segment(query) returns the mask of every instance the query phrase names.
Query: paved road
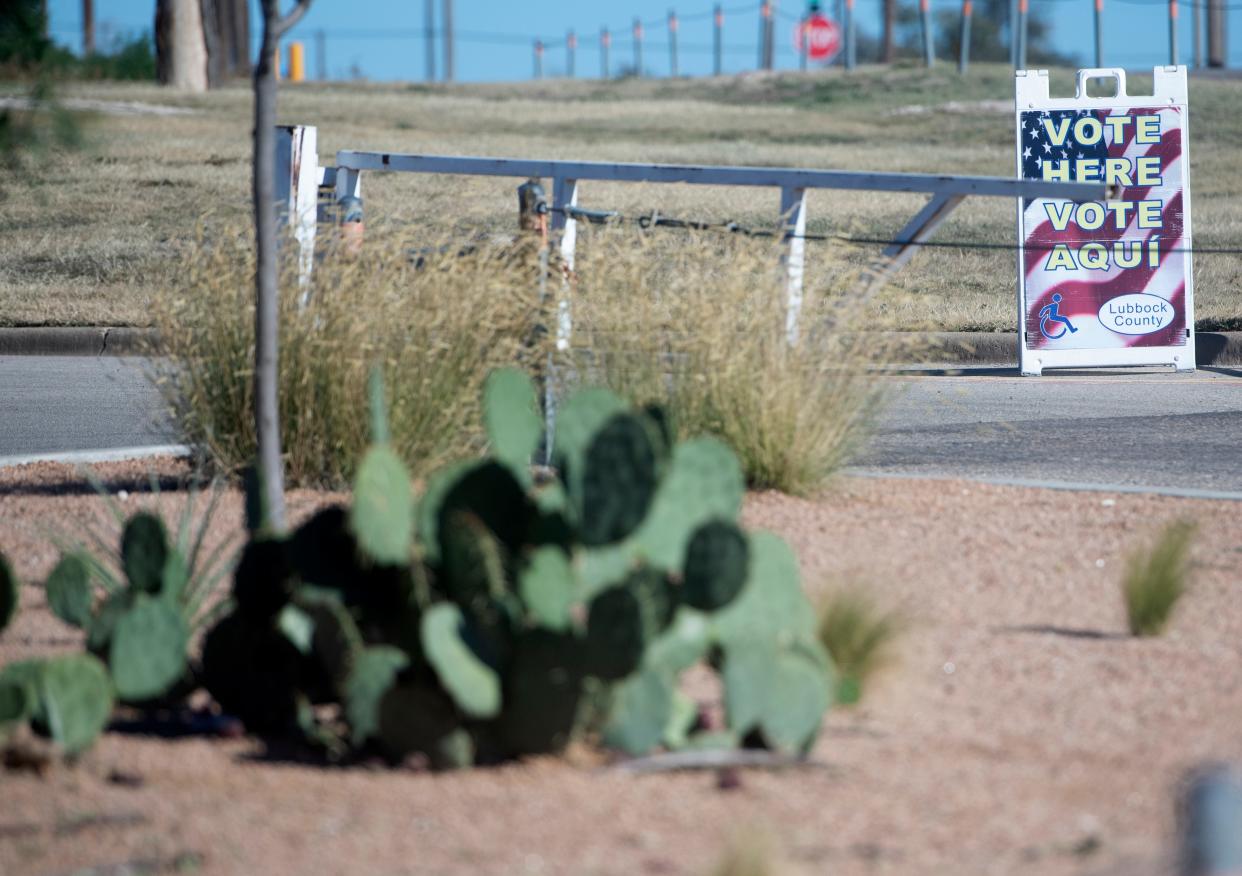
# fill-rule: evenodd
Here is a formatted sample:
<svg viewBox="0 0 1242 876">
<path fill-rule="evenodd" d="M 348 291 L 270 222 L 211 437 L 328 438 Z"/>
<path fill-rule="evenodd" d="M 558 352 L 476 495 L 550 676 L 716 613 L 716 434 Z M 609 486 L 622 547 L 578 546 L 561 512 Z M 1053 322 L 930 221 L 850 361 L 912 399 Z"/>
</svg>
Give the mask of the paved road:
<svg viewBox="0 0 1242 876">
<path fill-rule="evenodd" d="M 1185 375 L 1162 371 L 1120 372 L 1050 372 L 1040 378 L 1024 378 L 1000 369 L 973 369 L 954 377 L 931 373 L 894 379 L 896 394 L 865 457 L 853 469 L 866 474 L 956 477 L 1015 482 L 1049 482 L 1163 489 L 1172 492 L 1231 493 L 1242 499 L 1242 371 L 1218 370 Z"/>
<path fill-rule="evenodd" d="M 137 358 L 10 356 L 0 358 L 0 458 L 71 451 L 170 444 L 179 440 L 168 418 L 163 398 L 148 377 L 149 361 Z"/>
<path fill-rule="evenodd" d="M 851 470 L 869 475 L 955 477 L 1016 482 L 1052 482 L 1229 494 L 1242 499 L 1242 371 L 1217 370 L 1181 375 L 1158 371 L 1049 373 L 1041 378 L 1021 378 L 1011 370 L 975 369 L 951 376 L 930 371 L 893 378 L 894 395 L 867 454 Z M 0 457 L 176 443 L 179 439 L 168 420 L 162 398 L 149 379 L 150 364 L 140 359 L 72 357 L 0 357 Z"/>
</svg>

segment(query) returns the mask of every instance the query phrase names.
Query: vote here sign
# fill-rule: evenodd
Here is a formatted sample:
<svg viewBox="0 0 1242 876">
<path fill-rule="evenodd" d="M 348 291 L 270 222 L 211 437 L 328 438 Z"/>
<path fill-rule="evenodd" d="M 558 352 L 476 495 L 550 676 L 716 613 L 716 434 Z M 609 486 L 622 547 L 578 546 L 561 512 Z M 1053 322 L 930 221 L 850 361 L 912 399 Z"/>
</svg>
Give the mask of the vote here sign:
<svg viewBox="0 0 1242 876">
<path fill-rule="evenodd" d="M 1018 207 L 1020 351 L 1022 373 L 1037 374 L 1044 368 L 1163 364 L 1190 371 L 1195 366 L 1192 298 L 1190 196 L 1188 180 L 1186 67 L 1155 68 L 1153 95 L 1127 95 L 1123 69 L 1080 70 L 1075 98 L 1050 99 L 1047 71 L 1018 71 L 1016 78 L 1016 140 L 1018 173 L 1025 179 L 1104 182 L 1109 190 L 1107 201 L 1082 203 L 1044 198 L 1025 199 Z M 1087 81 L 1093 79 L 1116 86 L 1115 96 L 1087 97 Z"/>
</svg>

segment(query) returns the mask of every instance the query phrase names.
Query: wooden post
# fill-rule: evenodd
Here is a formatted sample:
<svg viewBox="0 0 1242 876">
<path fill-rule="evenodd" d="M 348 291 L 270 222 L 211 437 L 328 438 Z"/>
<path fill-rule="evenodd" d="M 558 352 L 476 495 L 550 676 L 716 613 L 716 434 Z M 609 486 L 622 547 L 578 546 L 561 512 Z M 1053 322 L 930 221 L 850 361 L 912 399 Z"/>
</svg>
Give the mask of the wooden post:
<svg viewBox="0 0 1242 876">
<path fill-rule="evenodd" d="M 334 194 L 338 212 L 339 234 L 343 252 L 352 256 L 360 255 L 363 242 L 364 230 L 360 171 L 337 167 Z"/>
<path fill-rule="evenodd" d="M 809 39 L 808 28 L 809 16 L 804 14 L 799 23 L 799 71 L 806 72 L 808 68 L 809 52 Z"/>
<path fill-rule="evenodd" d="M 567 35 L 566 39 L 567 59 L 567 74 L 568 78 L 575 78 L 577 40 L 575 32 L 571 29 Z"/>
<path fill-rule="evenodd" d="M 783 187 L 781 191 L 781 212 L 785 253 L 783 259 L 786 271 L 786 340 L 792 346 L 798 343 L 800 312 L 802 308 L 804 283 L 807 192 L 805 188 Z"/>
<path fill-rule="evenodd" d="M 971 34 L 972 0 L 963 0 L 962 7 L 959 40 L 959 58 L 958 67 L 959 73 L 964 75 L 968 71 Z"/>
<path fill-rule="evenodd" d="M 1028 23 L 1029 0 L 1018 0 L 1018 39 L 1017 43 L 1018 51 L 1017 61 L 1018 69 L 1027 69 L 1027 61 Z"/>
<path fill-rule="evenodd" d="M 542 40 L 536 39 L 534 42 L 534 78 L 538 80 L 543 78 L 543 60 L 544 48 Z"/>
<path fill-rule="evenodd" d="M 1009 0 L 1009 18 L 1008 22 L 1009 26 L 1010 42 L 1010 63 L 1014 70 L 1018 69 L 1018 0 Z"/>
<path fill-rule="evenodd" d="M 856 29 L 855 0 L 845 0 L 844 4 L 845 30 L 845 53 L 844 64 L 846 70 L 853 70 L 856 65 Z"/>
<path fill-rule="evenodd" d="M 713 70 L 715 77 L 723 74 L 723 37 L 724 15 L 723 8 L 718 4 L 714 7 L 713 20 Z"/>
<path fill-rule="evenodd" d="M 609 29 L 605 27 L 601 29 L 600 40 L 601 62 L 601 78 L 606 80 L 610 78 L 610 59 L 611 37 Z"/>
<path fill-rule="evenodd" d="M 678 20 L 675 11 L 670 10 L 668 14 L 669 47 L 670 57 L 670 75 L 674 78 L 679 77 L 678 52 Z"/>
<path fill-rule="evenodd" d="M 1103 33 L 1102 22 L 1103 0 L 1094 0 L 1094 18 L 1095 68 L 1103 68 Z"/>
<path fill-rule="evenodd" d="M 1178 9 L 1177 0 L 1169 0 L 1168 8 L 1169 28 L 1169 40 L 1170 66 L 1177 66 L 1179 62 L 1178 43 L 1177 37 Z"/>
<path fill-rule="evenodd" d="M 632 30 L 633 40 L 635 77 L 643 77 L 643 54 L 642 50 L 643 36 L 643 27 L 640 19 L 635 17 Z"/>
<path fill-rule="evenodd" d="M 929 0 L 919 0 L 920 14 L 924 60 L 926 67 L 931 68 L 934 63 L 934 47 L 933 43 L 934 37 L 933 33 Z"/>
<path fill-rule="evenodd" d="M 1208 34 L 1208 66 L 1218 68 L 1227 67 L 1226 0 L 1208 0 L 1208 14 L 1207 18 Z"/>
<path fill-rule="evenodd" d="M 897 0 L 883 0 L 883 20 L 881 62 L 885 64 L 892 64 L 895 54 L 895 25 Z"/>
</svg>

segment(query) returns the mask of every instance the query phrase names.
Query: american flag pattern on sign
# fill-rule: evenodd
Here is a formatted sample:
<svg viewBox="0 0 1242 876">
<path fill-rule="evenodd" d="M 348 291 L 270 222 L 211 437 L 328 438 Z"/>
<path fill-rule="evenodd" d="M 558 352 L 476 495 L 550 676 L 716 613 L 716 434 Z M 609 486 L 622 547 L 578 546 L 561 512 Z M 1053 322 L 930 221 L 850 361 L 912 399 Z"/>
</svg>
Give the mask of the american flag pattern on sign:
<svg viewBox="0 0 1242 876">
<path fill-rule="evenodd" d="M 1105 209 L 1107 219 L 1100 228 L 1086 229 L 1073 219 L 1060 231 L 1050 218 L 1049 205 L 1062 210 L 1068 202 L 1037 198 L 1025 200 L 1023 217 L 1027 349 L 1062 349 L 1185 345 L 1187 341 L 1185 300 L 1189 242 L 1183 239 L 1183 116 L 1180 108 L 1168 106 L 1119 110 L 1051 110 L 1022 112 L 1020 153 L 1023 178 L 1044 180 L 1046 163 L 1084 159 L 1125 159 L 1133 183 L 1139 182 L 1135 159 L 1146 156 L 1159 159 L 1160 185 L 1120 184 L 1105 207 L 1121 201 L 1134 203 L 1120 229 L 1116 212 Z M 1165 300 L 1173 312 L 1167 324 L 1154 330 L 1132 333 L 1111 330 L 1100 318 L 1101 309 L 1112 300 L 1136 292 Z M 1159 116 L 1158 142 L 1141 143 L 1135 123 L 1126 124 L 1118 137 L 1105 119 L 1109 116 Z M 1075 123 L 1084 117 L 1093 117 L 1101 123 L 1103 137 L 1093 144 L 1076 140 Z M 1108 254 L 1107 266 L 1088 267 L 1077 257 L 1083 243 L 1101 243 Z M 1139 228 L 1138 203 L 1158 199 L 1160 228 Z M 1065 244 L 1074 259 L 1067 266 L 1064 254 L 1053 256 L 1057 244 Z M 1119 251 L 1122 262 L 1131 263 L 1138 252 L 1142 255 L 1135 267 L 1121 267 L 1116 263 Z M 1068 132 L 1059 146 L 1053 133 L 1064 129 Z"/>
</svg>

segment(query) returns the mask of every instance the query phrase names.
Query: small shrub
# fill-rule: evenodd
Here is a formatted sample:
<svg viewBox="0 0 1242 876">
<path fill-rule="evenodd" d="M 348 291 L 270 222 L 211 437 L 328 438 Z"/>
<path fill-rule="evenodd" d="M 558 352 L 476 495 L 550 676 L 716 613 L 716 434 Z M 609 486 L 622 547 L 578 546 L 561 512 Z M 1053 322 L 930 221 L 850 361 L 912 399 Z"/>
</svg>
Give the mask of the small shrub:
<svg viewBox="0 0 1242 876">
<path fill-rule="evenodd" d="M 1130 632 L 1136 636 L 1156 636 L 1164 630 L 1178 601 L 1185 593 L 1190 573 L 1189 553 L 1195 530 L 1194 524 L 1182 521 L 1167 526 L 1150 548 L 1137 550 L 1129 558 L 1122 584 L 1122 588 Z"/>
<path fill-rule="evenodd" d="M 831 657 L 838 673 L 837 702 L 844 705 L 856 703 L 861 699 L 866 683 L 894 660 L 894 646 L 904 624 L 896 613 L 881 611 L 870 596 L 859 590 L 838 593 L 829 599 L 822 610 L 818 630 L 819 640 Z"/>
<path fill-rule="evenodd" d="M 778 852 L 777 843 L 766 833 L 749 828 L 732 840 L 718 862 L 711 871 L 711 876 L 780 876 L 788 872 Z"/>
</svg>

